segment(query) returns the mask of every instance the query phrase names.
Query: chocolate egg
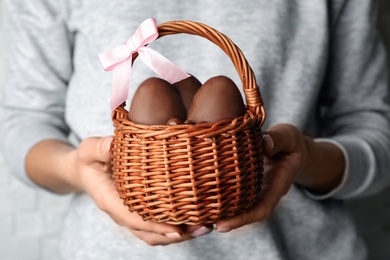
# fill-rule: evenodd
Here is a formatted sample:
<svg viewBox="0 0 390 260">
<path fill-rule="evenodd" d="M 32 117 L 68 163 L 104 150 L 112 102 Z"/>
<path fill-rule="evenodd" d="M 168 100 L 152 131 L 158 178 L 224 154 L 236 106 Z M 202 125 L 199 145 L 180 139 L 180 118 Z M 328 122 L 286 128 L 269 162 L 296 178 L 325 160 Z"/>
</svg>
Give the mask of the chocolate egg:
<svg viewBox="0 0 390 260">
<path fill-rule="evenodd" d="M 245 115 L 246 109 L 241 94 L 236 85 L 231 79 L 225 76 L 216 76 L 205 82 L 197 92 L 192 101 L 188 114 L 187 121 L 196 123 L 203 122 L 214 123 L 224 119 L 233 119 L 239 116 Z"/>
<path fill-rule="evenodd" d="M 192 101 L 193 97 L 201 86 L 202 85 L 200 81 L 198 79 L 191 75 L 191 76 L 183 80 L 173 84 L 173 85 L 178 92 L 181 97 L 184 106 L 187 113 Z"/>
<path fill-rule="evenodd" d="M 153 77 L 144 81 L 139 87 L 135 93 L 131 104 L 128 117 L 132 121 L 139 124 L 152 125 L 156 125 L 167 124 L 168 121 L 173 118 L 177 118 L 178 120 L 183 121 L 186 119 L 186 111 L 178 91 L 168 82 L 159 78 Z"/>
</svg>

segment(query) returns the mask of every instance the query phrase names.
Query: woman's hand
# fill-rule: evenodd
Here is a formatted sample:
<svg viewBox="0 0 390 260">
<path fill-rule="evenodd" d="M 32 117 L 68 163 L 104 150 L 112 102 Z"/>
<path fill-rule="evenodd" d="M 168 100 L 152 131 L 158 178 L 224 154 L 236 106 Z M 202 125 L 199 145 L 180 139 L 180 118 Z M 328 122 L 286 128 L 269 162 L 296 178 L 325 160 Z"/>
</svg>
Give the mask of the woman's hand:
<svg viewBox="0 0 390 260">
<path fill-rule="evenodd" d="M 105 212 L 118 224 L 127 228 L 136 236 L 145 242 L 150 245 L 166 245 L 187 240 L 204 235 L 212 231 L 213 227 L 200 225 L 196 226 L 172 225 L 156 223 L 149 221 L 143 221 L 141 217 L 136 213 L 130 213 L 128 209 L 123 203 L 116 190 L 111 176 L 110 155 L 110 149 L 112 137 L 101 138 L 96 137 L 84 139 L 78 149 L 56 140 L 48 140 L 40 143 L 33 147 L 27 157 L 26 169 L 31 179 L 38 184 L 47 189 L 58 193 L 81 192 L 87 192 L 95 202 L 99 209 Z"/>
<path fill-rule="evenodd" d="M 204 235 L 212 231 L 212 227 L 206 226 L 195 226 L 173 225 L 151 222 L 153 221 L 143 221 L 141 217 L 135 213 L 130 213 L 127 207 L 123 205 L 122 201 L 119 197 L 114 185 L 111 175 L 110 152 L 110 145 L 113 137 L 105 138 L 90 138 L 86 139 L 81 143 L 77 153 L 78 169 L 77 169 L 81 185 L 91 196 L 101 210 L 105 212 L 119 225 L 126 227 L 135 235 L 150 245 L 166 245 L 191 239 L 198 236 Z"/>
<path fill-rule="evenodd" d="M 265 159 L 263 183 L 259 201 L 249 211 L 226 220 L 221 220 L 217 222 L 216 231 L 223 232 L 227 232 L 233 229 L 252 223 L 266 220 L 282 197 L 287 193 L 294 182 L 316 192 L 326 192 L 336 187 L 341 181 L 343 175 L 345 164 L 343 155 L 337 146 L 330 143 L 317 143 L 308 137 L 303 135 L 296 127 L 286 124 L 280 124 L 269 129 L 263 137 L 263 143 Z"/>
</svg>

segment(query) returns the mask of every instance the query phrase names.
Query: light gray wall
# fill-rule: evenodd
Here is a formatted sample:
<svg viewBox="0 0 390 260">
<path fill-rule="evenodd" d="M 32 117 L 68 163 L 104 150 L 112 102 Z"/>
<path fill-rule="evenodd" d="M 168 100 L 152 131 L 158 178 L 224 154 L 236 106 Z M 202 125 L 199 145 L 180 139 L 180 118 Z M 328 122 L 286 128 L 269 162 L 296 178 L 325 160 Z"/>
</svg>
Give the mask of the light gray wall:
<svg viewBox="0 0 390 260">
<path fill-rule="evenodd" d="M 58 236 L 61 225 L 61 220 L 66 206 L 69 200 L 69 196 L 65 197 L 55 196 L 43 191 L 35 191 L 25 186 L 13 177 L 5 167 L 3 158 L 0 153 L 0 259 L 5 260 L 54 260 L 59 259 L 57 252 L 58 240 Z M 3 0 L 0 0 L 0 86 L 5 76 L 4 65 L 4 60 L 7 38 L 2 5 Z"/>
</svg>

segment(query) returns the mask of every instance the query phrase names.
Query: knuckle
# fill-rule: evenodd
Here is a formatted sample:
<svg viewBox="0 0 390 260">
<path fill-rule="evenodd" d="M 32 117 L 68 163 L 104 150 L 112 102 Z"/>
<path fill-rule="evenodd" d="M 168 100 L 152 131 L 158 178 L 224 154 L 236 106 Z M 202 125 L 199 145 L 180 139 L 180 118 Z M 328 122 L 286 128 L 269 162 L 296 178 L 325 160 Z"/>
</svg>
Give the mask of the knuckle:
<svg viewBox="0 0 390 260">
<path fill-rule="evenodd" d="M 88 158 L 89 150 L 90 143 L 90 139 L 84 139 L 80 144 L 78 150 L 78 158 L 80 161 L 84 161 Z"/>
<path fill-rule="evenodd" d="M 152 247 L 158 246 L 161 244 L 156 241 L 152 240 L 153 241 L 149 241 L 146 243 L 150 246 L 154 246 Z"/>
<path fill-rule="evenodd" d="M 272 205 L 269 203 L 265 203 L 267 202 L 263 201 L 263 208 L 262 212 L 263 216 L 263 219 L 268 219 L 271 215 L 275 206 L 276 205 Z"/>
<path fill-rule="evenodd" d="M 98 195 L 93 196 L 95 197 L 94 199 L 95 203 L 99 210 L 100 210 L 109 214 L 110 214 L 109 209 L 108 211 L 107 203 L 103 196 L 102 196 L 98 194 Z"/>
<path fill-rule="evenodd" d="M 161 243 L 162 242 L 154 238 L 148 237 L 141 239 L 148 245 L 153 247 L 163 245 L 165 244 Z"/>
<path fill-rule="evenodd" d="M 133 225 L 127 227 L 133 231 L 139 232 L 143 231 L 143 229 L 138 227 L 139 226 Z"/>
<path fill-rule="evenodd" d="M 108 173 L 112 173 L 112 167 L 110 163 L 109 162 L 107 163 L 102 164 L 102 168 L 101 171 Z"/>
<path fill-rule="evenodd" d="M 83 148 L 84 147 L 80 144 L 77 154 L 77 158 L 79 162 L 80 161 L 81 162 L 86 161 L 87 157 L 87 150 Z"/>
<path fill-rule="evenodd" d="M 269 207 L 265 207 L 264 210 L 263 217 L 262 215 L 263 219 L 268 219 L 271 215 L 272 211 Z"/>
<path fill-rule="evenodd" d="M 98 208 L 98 209 L 107 213 L 108 213 L 107 207 L 106 207 L 105 203 L 100 200 L 97 200 L 95 201 Z"/>
<path fill-rule="evenodd" d="M 96 138 L 91 137 L 83 140 L 80 144 L 78 150 L 78 158 L 82 161 L 84 161 L 91 157 L 91 152 L 95 150 L 96 142 Z"/>
</svg>

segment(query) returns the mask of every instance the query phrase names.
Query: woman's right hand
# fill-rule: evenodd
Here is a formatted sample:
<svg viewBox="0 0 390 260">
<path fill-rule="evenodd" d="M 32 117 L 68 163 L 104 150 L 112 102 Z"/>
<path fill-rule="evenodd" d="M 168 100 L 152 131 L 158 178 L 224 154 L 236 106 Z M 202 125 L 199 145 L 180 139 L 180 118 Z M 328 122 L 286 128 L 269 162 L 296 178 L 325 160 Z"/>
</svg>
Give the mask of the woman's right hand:
<svg viewBox="0 0 390 260">
<path fill-rule="evenodd" d="M 150 221 L 143 221 L 141 217 L 136 213 L 130 213 L 128 209 L 119 197 L 114 185 L 111 175 L 111 165 L 110 148 L 113 137 L 102 138 L 98 137 L 92 137 L 82 141 L 78 149 L 71 151 L 68 158 L 72 161 L 76 168 L 74 178 L 74 182 L 81 190 L 85 191 L 92 197 L 99 209 L 105 212 L 119 225 L 126 227 L 136 236 L 150 245 L 166 245 L 191 239 L 208 233 L 212 231 L 213 227 L 209 225 L 207 226 L 199 225 L 195 226 L 177 225 L 171 225 L 163 223 L 157 223 Z"/>
</svg>

